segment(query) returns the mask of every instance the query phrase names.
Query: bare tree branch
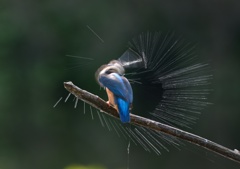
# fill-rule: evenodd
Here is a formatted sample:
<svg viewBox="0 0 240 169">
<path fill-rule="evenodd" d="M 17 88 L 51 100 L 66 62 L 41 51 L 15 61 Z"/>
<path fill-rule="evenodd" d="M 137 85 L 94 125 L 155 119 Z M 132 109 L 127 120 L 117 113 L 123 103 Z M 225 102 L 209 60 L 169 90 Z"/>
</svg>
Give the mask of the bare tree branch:
<svg viewBox="0 0 240 169">
<path fill-rule="evenodd" d="M 149 129 L 162 132 L 168 135 L 170 135 L 181 139 L 202 147 L 220 155 L 224 157 L 237 162 L 240 163 L 240 153 L 237 149 L 233 150 L 230 149 L 199 136 L 193 134 L 165 124 L 160 123 L 156 121 L 132 114 L 130 116 L 131 119 L 130 123 L 135 125 L 142 126 Z M 68 91 L 74 95 L 79 99 L 104 112 L 105 113 L 116 118 L 120 118 L 118 112 L 114 108 L 110 106 L 102 99 L 96 95 L 93 94 L 81 89 L 76 86 L 71 82 L 64 82 L 64 86 Z"/>
</svg>

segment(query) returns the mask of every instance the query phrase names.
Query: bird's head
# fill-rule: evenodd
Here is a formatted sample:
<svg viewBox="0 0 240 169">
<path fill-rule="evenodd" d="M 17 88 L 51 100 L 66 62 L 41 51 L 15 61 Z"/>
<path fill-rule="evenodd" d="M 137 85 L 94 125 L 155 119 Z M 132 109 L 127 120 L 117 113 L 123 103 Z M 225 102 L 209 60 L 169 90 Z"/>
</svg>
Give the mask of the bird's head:
<svg viewBox="0 0 240 169">
<path fill-rule="evenodd" d="M 96 79 L 99 84 L 99 76 L 103 75 L 107 75 L 112 73 L 116 73 L 120 75 L 121 76 L 123 76 L 125 72 L 125 70 L 120 62 L 116 60 L 113 60 L 107 64 L 103 65 L 96 71 L 95 76 Z"/>
</svg>

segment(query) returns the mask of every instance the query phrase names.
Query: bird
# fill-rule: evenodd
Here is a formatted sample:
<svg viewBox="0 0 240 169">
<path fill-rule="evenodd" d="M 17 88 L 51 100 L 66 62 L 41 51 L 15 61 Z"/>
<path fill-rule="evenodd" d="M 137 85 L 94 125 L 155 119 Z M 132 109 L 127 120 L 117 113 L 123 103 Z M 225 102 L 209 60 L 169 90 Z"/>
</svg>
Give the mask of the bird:
<svg viewBox="0 0 240 169">
<path fill-rule="evenodd" d="M 126 77 L 124 77 L 125 70 L 121 63 L 117 60 L 112 60 L 107 64 L 103 65 L 96 71 L 95 76 L 97 81 L 100 85 L 100 86 L 105 88 L 107 93 L 108 99 L 107 103 L 111 106 L 113 106 L 118 112 L 122 123 L 129 123 L 130 121 L 130 111 L 132 106 L 133 98 L 133 93 L 131 85 Z"/>
</svg>

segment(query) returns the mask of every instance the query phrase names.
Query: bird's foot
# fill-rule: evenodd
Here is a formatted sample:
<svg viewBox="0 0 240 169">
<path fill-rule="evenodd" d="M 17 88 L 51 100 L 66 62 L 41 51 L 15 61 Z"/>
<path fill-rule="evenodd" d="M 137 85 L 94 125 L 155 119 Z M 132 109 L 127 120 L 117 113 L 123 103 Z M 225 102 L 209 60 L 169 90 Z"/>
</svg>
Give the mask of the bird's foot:
<svg viewBox="0 0 240 169">
<path fill-rule="evenodd" d="M 113 107 L 113 106 L 110 102 L 110 101 L 105 102 L 107 103 L 109 107 Z"/>
<path fill-rule="evenodd" d="M 117 106 L 113 104 L 109 101 L 105 102 L 107 103 L 109 107 L 112 107 L 118 111 L 118 110 Z"/>
</svg>

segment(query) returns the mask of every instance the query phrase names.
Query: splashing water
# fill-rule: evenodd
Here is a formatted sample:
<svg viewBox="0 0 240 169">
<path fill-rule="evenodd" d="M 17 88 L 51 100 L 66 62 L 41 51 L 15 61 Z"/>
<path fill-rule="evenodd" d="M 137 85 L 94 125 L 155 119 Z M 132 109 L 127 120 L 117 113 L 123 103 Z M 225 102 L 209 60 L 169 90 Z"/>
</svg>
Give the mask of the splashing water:
<svg viewBox="0 0 240 169">
<path fill-rule="evenodd" d="M 146 100 L 152 100 L 155 102 L 150 113 L 154 118 L 161 122 L 174 126 L 191 128 L 191 125 L 195 123 L 198 118 L 196 115 L 200 114 L 205 107 L 210 104 L 207 100 L 207 97 L 211 91 L 209 86 L 212 76 L 209 72 L 209 65 L 204 63 L 199 63 L 198 58 L 194 52 L 195 46 L 185 42 L 185 40 L 176 36 L 174 33 L 169 33 L 165 34 L 157 32 L 155 33 L 143 33 L 139 36 L 131 41 L 129 49 L 118 59 L 123 65 L 126 70 L 131 73 L 126 73 L 126 77 L 133 83 L 133 91 L 134 89 L 134 84 L 140 86 L 140 92 L 144 92 L 150 86 L 155 86 L 155 88 L 147 91 L 150 98 L 144 97 L 145 101 L 137 98 L 137 99 L 146 104 Z"/>
<path fill-rule="evenodd" d="M 62 97 L 60 97 L 58 101 L 54 104 L 53 108 L 55 108 L 62 99 Z"/>
<path fill-rule="evenodd" d="M 158 155 L 161 155 L 161 150 L 163 149 L 167 151 L 169 151 L 167 147 L 169 145 L 171 145 L 175 147 L 179 146 L 181 143 L 176 139 L 172 137 L 159 132 L 144 128 L 139 126 L 131 125 L 125 125 L 121 123 L 119 119 L 114 118 L 103 113 L 101 113 L 96 109 L 96 112 L 91 110 L 95 108 L 90 106 L 90 113 L 92 118 L 94 113 L 96 113 L 99 118 L 102 127 L 106 127 L 109 132 L 115 132 L 118 137 L 122 137 L 126 140 L 128 141 L 128 148 L 127 146 L 128 157 L 130 154 L 130 148 L 131 142 L 136 146 L 141 146 L 145 151 L 150 152 L 154 152 Z M 69 99 L 71 95 L 68 95 L 65 100 Z M 86 115 L 86 110 L 84 106 L 83 111 Z M 75 102 L 74 107 L 76 106 L 76 100 L 79 100 L 75 98 Z"/>
<path fill-rule="evenodd" d="M 104 42 L 104 40 L 93 30 L 90 26 L 86 25 L 86 27 L 99 39 L 103 44 Z"/>
</svg>

